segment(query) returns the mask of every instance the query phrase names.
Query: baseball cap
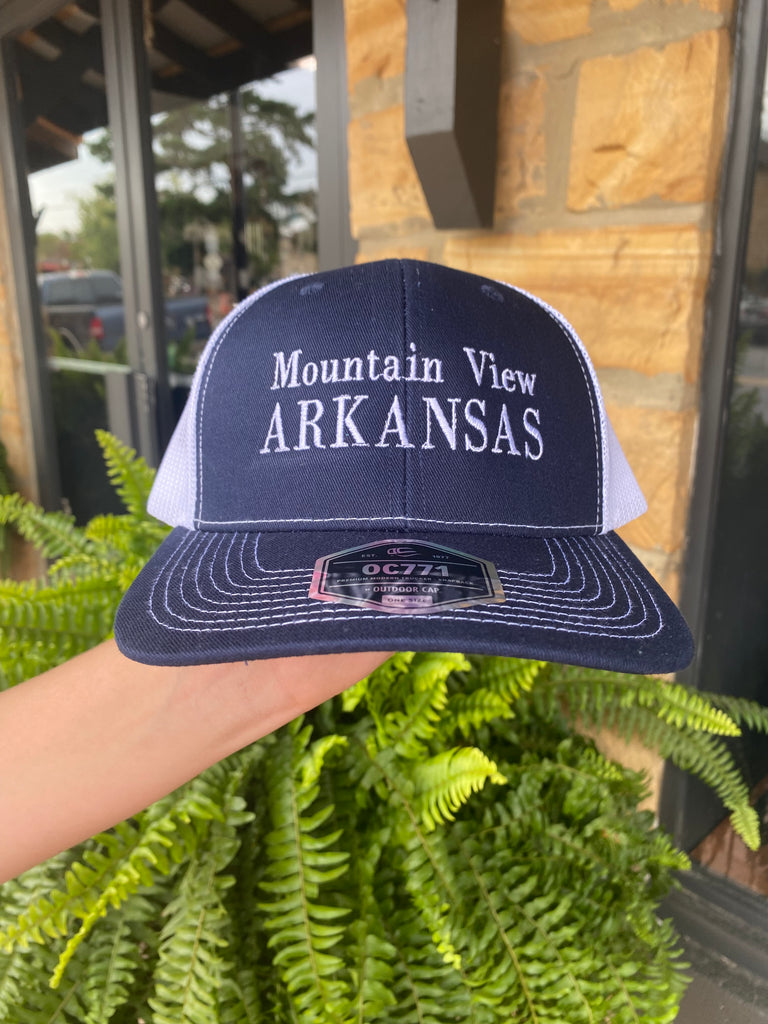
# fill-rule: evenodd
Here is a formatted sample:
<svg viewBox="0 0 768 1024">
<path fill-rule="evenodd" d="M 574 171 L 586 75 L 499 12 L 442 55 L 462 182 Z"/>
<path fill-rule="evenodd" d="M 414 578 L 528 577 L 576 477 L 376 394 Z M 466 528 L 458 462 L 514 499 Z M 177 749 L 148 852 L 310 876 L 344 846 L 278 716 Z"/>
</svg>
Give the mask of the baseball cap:
<svg viewBox="0 0 768 1024">
<path fill-rule="evenodd" d="M 532 658 L 628 672 L 665 672 L 683 668 L 694 654 L 690 631 L 672 601 L 614 531 L 645 511 L 646 504 L 608 419 L 598 380 L 585 348 L 568 322 L 542 300 L 509 285 L 433 263 L 391 259 L 289 278 L 269 285 L 242 302 L 216 329 L 199 360 L 189 399 L 156 476 L 147 509 L 174 528 L 132 584 L 116 613 L 115 636 L 122 653 L 145 664 L 178 665 L 371 650 L 444 650 Z"/>
</svg>

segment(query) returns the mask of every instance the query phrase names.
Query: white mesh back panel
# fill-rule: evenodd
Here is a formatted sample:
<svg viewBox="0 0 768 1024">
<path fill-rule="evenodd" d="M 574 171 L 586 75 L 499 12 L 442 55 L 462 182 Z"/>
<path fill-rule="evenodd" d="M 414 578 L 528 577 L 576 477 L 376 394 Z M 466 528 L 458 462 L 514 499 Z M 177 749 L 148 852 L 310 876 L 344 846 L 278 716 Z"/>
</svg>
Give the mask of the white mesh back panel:
<svg viewBox="0 0 768 1024">
<path fill-rule="evenodd" d="M 606 414 L 606 426 L 608 459 L 605 472 L 607 484 L 604 505 L 604 532 L 616 529 L 642 515 L 647 509 L 647 504 L 610 422 Z"/>
<path fill-rule="evenodd" d="M 643 514 L 647 509 L 647 504 L 607 416 L 598 379 L 589 355 L 574 329 L 561 313 L 536 296 L 502 281 L 498 282 L 528 297 L 555 319 L 569 337 L 572 343 L 581 353 L 591 376 L 598 402 L 602 441 L 603 473 L 603 534 L 615 529 Z"/>
<path fill-rule="evenodd" d="M 221 337 L 230 330 L 244 312 L 270 290 L 291 280 L 308 275 L 298 274 L 266 285 L 237 305 L 217 327 L 206 345 L 197 365 L 187 403 L 162 460 L 146 507 L 150 514 L 169 525 L 194 529 L 195 501 L 197 489 L 197 471 L 195 417 L 201 383 L 207 364 Z"/>
</svg>

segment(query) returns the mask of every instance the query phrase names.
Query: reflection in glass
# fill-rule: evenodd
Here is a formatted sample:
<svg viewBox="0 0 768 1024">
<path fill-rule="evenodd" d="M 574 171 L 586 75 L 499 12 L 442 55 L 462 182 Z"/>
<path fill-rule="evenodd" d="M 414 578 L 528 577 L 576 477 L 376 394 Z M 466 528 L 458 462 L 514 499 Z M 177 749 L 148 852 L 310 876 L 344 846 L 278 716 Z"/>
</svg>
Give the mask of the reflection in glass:
<svg viewBox="0 0 768 1024">
<path fill-rule="evenodd" d="M 768 442 L 768 111 L 764 110 L 739 311 L 732 386 L 724 444 L 722 476 L 717 513 L 701 684 L 703 688 L 768 703 Z M 724 820 L 698 847 L 693 855 L 707 866 L 764 895 L 768 895 L 768 744 L 765 737 L 748 733 L 732 744 L 735 759 L 747 780 L 763 825 L 761 850 L 749 853 Z"/>
<path fill-rule="evenodd" d="M 153 144 L 155 155 L 161 253 L 166 294 L 205 295 L 212 327 L 242 298 L 266 282 L 292 273 L 316 270 L 316 176 L 314 156 L 314 71 L 305 67 L 288 70 L 267 81 L 248 84 L 238 89 L 189 102 L 176 101 L 153 118 Z M 194 367 L 206 335 L 189 333 L 168 347 L 170 369 L 189 374 Z"/>
<path fill-rule="evenodd" d="M 114 168 L 92 158 L 88 143 L 107 120 L 100 27 L 96 17 L 77 5 L 65 4 L 52 16 L 15 38 L 15 56 L 20 79 L 30 194 L 36 229 L 35 265 L 50 368 L 53 414 L 64 501 L 81 523 L 98 512 L 121 511 L 106 478 L 94 431 L 109 426 L 107 374 L 126 374 L 125 335 L 114 197 Z"/>
<path fill-rule="evenodd" d="M 213 23 L 187 5 L 146 5 L 150 18 L 144 35 L 150 76 L 164 299 L 164 338 L 178 415 L 191 373 L 211 329 L 238 300 L 265 282 L 288 274 L 316 269 L 314 121 L 314 70 L 311 56 L 311 12 L 308 7 L 260 23 L 256 14 L 230 4 Z M 110 425 L 109 397 L 128 392 L 111 384 L 128 372 L 115 197 L 115 172 L 108 124 L 99 4 L 62 4 L 53 15 L 16 37 L 15 48 L 24 114 L 30 192 L 36 219 L 36 263 L 53 385 L 56 428 L 65 498 L 80 521 L 113 508 L 114 498 L 106 483 L 93 429 Z M 274 77 L 250 81 L 257 72 Z"/>
</svg>

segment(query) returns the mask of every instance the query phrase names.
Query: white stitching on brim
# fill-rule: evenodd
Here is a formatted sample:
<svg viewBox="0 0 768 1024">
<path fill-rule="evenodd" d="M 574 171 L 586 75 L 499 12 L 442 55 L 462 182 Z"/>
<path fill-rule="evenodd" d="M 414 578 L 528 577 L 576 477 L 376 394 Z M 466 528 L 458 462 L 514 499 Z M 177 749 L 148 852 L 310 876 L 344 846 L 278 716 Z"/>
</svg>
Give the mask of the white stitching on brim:
<svg viewBox="0 0 768 1024">
<path fill-rule="evenodd" d="M 189 547 L 199 545 L 202 540 L 206 542 L 201 556 L 197 558 L 186 558 L 180 576 L 172 571 L 166 576 L 164 610 L 174 618 L 189 622 L 209 622 L 213 616 L 228 616 L 232 620 L 231 612 L 241 607 L 254 608 L 254 600 L 218 601 L 207 596 L 201 588 L 199 573 L 214 537 L 205 538 L 191 535 L 186 538 L 175 558 L 176 565 L 169 563 L 171 571 L 181 562 L 182 556 L 189 556 Z M 599 563 L 606 567 L 606 560 L 598 548 L 592 552 L 582 546 L 582 552 L 593 570 L 593 578 L 598 590 L 594 597 L 579 601 L 562 597 L 553 592 L 552 588 L 506 586 L 506 595 L 517 599 L 517 605 L 525 604 L 537 609 L 542 608 L 537 602 L 523 596 L 527 594 L 539 594 L 546 599 L 546 608 L 550 618 L 555 616 L 574 618 L 583 621 L 593 616 L 582 614 L 575 615 L 561 609 L 570 604 L 575 604 L 576 610 L 590 612 L 586 606 L 600 599 L 603 593 L 592 556 L 597 554 Z M 282 585 L 275 601 L 279 603 L 307 603 L 306 576 L 304 584 Z M 205 619 L 187 618 L 174 611 L 168 603 L 168 593 L 172 582 L 178 586 L 182 605 L 205 614 Z M 194 593 L 205 605 L 194 604 L 182 595 L 189 569 L 194 570 Z M 623 581 L 618 578 L 628 603 L 627 611 L 619 617 L 600 616 L 597 621 L 604 623 L 626 618 L 633 610 L 632 600 Z M 234 621 L 258 621 L 264 618 L 282 618 L 292 614 L 276 612 L 268 616 L 235 616 Z M 611 602 L 603 606 L 608 610 L 616 605 L 616 593 L 607 571 L 605 576 L 612 595 Z M 255 593 L 256 606 L 260 611 L 265 598 Z M 578 552 L 574 550 L 575 562 L 580 568 L 584 579 L 583 567 Z M 310 615 L 320 614 L 324 609 L 308 606 Z M 299 594 L 299 598 L 290 598 L 287 593 L 290 586 Z M 225 611 L 219 611 L 211 606 L 218 604 L 223 606 Z M 633 586 L 635 592 L 640 599 L 637 587 Z M 621 558 L 620 551 L 614 553 Z M 438 613 L 430 613 L 433 618 Z M 645 608 L 641 599 L 640 606 Z"/>
<path fill-rule="evenodd" d="M 598 616 L 585 610 L 585 601 L 576 605 L 582 614 L 559 607 L 568 599 L 558 598 L 550 588 L 505 586 L 505 595 L 513 602 L 504 606 L 483 605 L 462 609 L 460 613 L 431 612 L 424 621 L 462 621 L 514 627 L 534 626 L 552 632 L 621 639 L 646 639 L 657 635 L 663 627 L 662 617 L 656 602 L 612 538 L 606 535 L 599 545 L 596 538 L 571 538 L 569 545 L 579 567 L 583 570 L 582 555 L 592 570 L 598 599 L 603 592 L 595 561 L 602 565 L 613 599 L 606 611 L 616 605 L 616 593 L 611 576 L 619 583 L 627 602 L 626 611 L 620 616 Z M 153 582 L 147 611 L 160 628 L 172 631 L 212 634 L 234 631 L 292 626 L 321 621 L 389 620 L 411 618 L 389 613 L 380 614 L 368 609 L 350 613 L 349 606 L 323 602 L 314 607 L 305 591 L 306 583 L 283 585 L 276 597 L 258 601 L 257 609 L 268 614 L 238 615 L 190 605 L 183 596 L 182 585 L 191 565 L 186 561 L 180 576 L 175 572 L 192 543 L 200 539 L 200 534 L 189 534 Z M 169 602 L 169 588 L 178 586 L 181 607 L 206 613 L 205 618 L 187 617 L 174 610 Z M 289 603 L 303 605 L 303 617 L 301 610 L 268 613 L 267 602 L 285 606 Z M 203 559 L 195 561 L 195 589 L 201 600 L 207 599 L 199 587 L 199 570 Z M 626 619 L 633 613 L 641 613 L 637 621 L 626 626 L 611 626 L 610 623 Z M 543 606 L 523 595 L 538 592 L 548 600 Z M 631 587 L 637 600 L 633 600 L 627 586 Z M 228 602 L 227 607 L 235 611 L 234 602 Z M 583 628 L 586 623 L 593 623 L 595 628 Z M 608 560 L 610 546 L 614 563 Z M 298 596 L 290 595 L 292 586 Z M 205 551 L 213 540 L 211 536 Z M 625 575 L 619 575 L 620 567 Z"/>
<path fill-rule="evenodd" d="M 264 524 L 272 526 L 276 524 L 353 523 L 385 522 L 394 524 L 402 522 L 411 523 L 423 523 L 452 526 L 500 527 L 514 529 L 527 529 L 540 531 L 595 530 L 595 523 L 579 524 L 552 524 L 531 526 L 525 523 L 489 522 L 480 522 L 459 520 L 455 521 L 408 516 L 391 516 L 372 516 L 350 517 L 275 519 L 213 521 L 207 520 L 195 520 L 196 527 L 200 528 L 214 526 L 239 526 L 248 527 L 250 532 L 255 532 Z"/>
<path fill-rule="evenodd" d="M 283 584 L 278 596 L 265 598 L 258 592 L 264 588 L 259 582 L 250 590 L 251 598 L 221 601 L 209 596 L 200 585 L 200 571 L 204 562 L 208 563 L 208 579 L 203 585 L 209 583 L 216 592 L 230 598 L 238 595 L 224 591 L 213 580 L 212 571 L 216 555 L 211 560 L 205 557 L 211 546 L 213 539 L 208 539 L 201 558 L 194 559 L 194 591 L 204 605 L 193 604 L 183 593 L 189 562 L 183 567 L 179 581 L 179 591 L 186 608 L 203 613 L 207 617 L 228 615 L 240 608 L 247 609 L 256 607 L 263 612 L 263 602 L 284 604 L 295 603 L 306 604 L 306 574 L 303 583 Z M 570 605 L 584 614 L 575 617 L 584 620 L 604 594 L 598 580 L 598 572 L 593 572 L 593 578 L 598 584 L 598 590 L 589 598 L 564 597 L 558 588 L 567 586 L 571 579 L 571 564 L 566 558 L 559 541 L 554 541 L 563 557 L 567 575 L 565 579 L 551 586 L 526 587 L 507 585 L 505 592 L 507 598 L 514 598 L 518 607 L 525 604 L 537 609 L 541 607 L 534 597 L 540 596 L 546 599 L 546 605 L 552 616 L 574 615 L 567 610 Z M 589 584 L 578 551 L 573 551 L 575 565 L 580 569 L 581 584 L 579 588 L 565 591 L 568 595 L 586 592 Z M 621 616 L 599 616 L 599 622 L 604 623 L 627 618 L 633 611 L 632 601 L 625 585 L 620 580 L 628 608 Z M 604 574 L 611 596 L 610 601 L 603 606 L 607 611 L 616 606 L 617 597 L 615 588 L 607 570 Z M 589 551 L 585 549 L 583 553 L 594 570 L 595 563 Z M 598 550 L 596 560 L 605 567 L 605 560 Z M 270 618 L 285 617 L 288 613 L 271 613 Z M 288 597 L 291 587 L 300 597 Z M 224 557 L 224 569 L 227 574 L 226 560 L 229 551 Z M 217 546 L 218 551 L 224 538 L 220 537 Z M 222 606 L 223 611 L 217 610 L 216 605 Z M 267 616 L 256 616 L 257 620 Z"/>
<path fill-rule="evenodd" d="M 259 545 L 262 534 L 257 532 L 254 539 L 254 549 L 252 554 L 256 567 L 264 576 L 279 575 L 284 578 L 293 575 L 304 578 L 313 571 L 313 567 L 304 567 L 273 569 L 268 569 L 261 564 L 258 553 Z M 551 567 L 548 573 L 520 573 L 512 570 L 496 569 L 499 576 L 514 578 L 523 577 L 527 579 L 540 578 L 547 579 L 555 575 L 556 567 L 550 548 Z M 240 570 L 245 578 L 259 582 L 259 578 L 249 576 L 243 564 L 242 556 L 247 540 L 253 534 L 238 532 L 230 536 L 243 537 L 243 542 L 240 549 Z"/>
</svg>

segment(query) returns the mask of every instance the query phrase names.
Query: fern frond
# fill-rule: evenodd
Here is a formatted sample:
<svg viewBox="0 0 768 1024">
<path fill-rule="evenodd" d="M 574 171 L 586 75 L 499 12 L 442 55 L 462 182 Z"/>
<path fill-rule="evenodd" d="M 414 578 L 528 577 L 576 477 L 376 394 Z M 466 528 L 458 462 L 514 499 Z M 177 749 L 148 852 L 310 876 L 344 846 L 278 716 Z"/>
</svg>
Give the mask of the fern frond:
<svg viewBox="0 0 768 1024">
<path fill-rule="evenodd" d="M 109 479 L 130 515 L 140 519 L 147 517 L 146 504 L 153 481 L 155 473 L 133 449 L 119 441 L 115 436 L 103 430 L 96 430 L 96 437 L 103 453 Z"/>
<path fill-rule="evenodd" d="M 379 751 L 375 744 L 358 742 L 358 749 L 370 762 L 366 776 L 378 776 L 381 781 L 379 791 L 388 804 L 387 824 L 401 854 L 399 865 L 408 891 L 425 927 L 432 938 L 437 952 L 445 962 L 459 969 L 461 965 L 461 955 L 456 946 L 446 915 L 447 906 L 459 898 L 452 886 L 452 872 L 442 856 L 441 833 L 431 832 L 422 823 L 413 799 L 413 781 L 403 774 L 402 762 L 390 747 Z M 367 785 L 374 785 L 369 777 Z"/>
<path fill-rule="evenodd" d="M 457 730 L 466 738 L 473 732 L 497 718 L 511 718 L 515 714 L 507 699 L 490 688 L 481 687 L 468 693 L 457 693 L 449 698 L 440 729 L 441 736 L 447 737 Z"/>
<path fill-rule="evenodd" d="M 541 674 L 550 667 L 546 662 L 526 659 L 486 656 L 481 658 L 477 657 L 472 659 L 475 670 L 472 675 L 473 686 L 479 689 L 488 689 L 502 697 L 506 702 L 514 702 L 522 694 L 530 691 L 537 682 Z"/>
<path fill-rule="evenodd" d="M 373 830 L 367 833 L 351 830 L 348 837 L 351 869 L 345 879 L 345 894 L 339 893 L 341 903 L 344 895 L 351 897 L 355 919 L 348 925 L 344 959 L 348 962 L 353 996 L 350 1019 L 355 1024 L 362 1024 L 379 1019 L 384 1011 L 396 1005 L 392 989 L 394 974 L 391 962 L 396 950 L 387 939 L 382 920 L 382 909 L 377 902 L 375 888 L 385 836 L 373 822 Z"/>
<path fill-rule="evenodd" d="M 380 734 L 380 745 L 390 745 L 401 757 L 416 758 L 423 756 L 427 750 L 425 742 L 435 735 L 440 716 L 447 703 L 448 695 L 447 679 L 453 671 L 470 668 L 465 656 L 458 654 L 416 654 L 411 663 L 407 689 L 404 694 L 402 710 L 398 709 L 386 712 L 381 723 Z"/>
<path fill-rule="evenodd" d="M 232 966 L 223 954 L 228 945 L 229 919 L 223 900 L 224 894 L 234 881 L 231 876 L 220 873 L 237 850 L 237 844 L 230 837 L 216 836 L 216 842 L 197 852 L 186 869 L 175 897 L 166 909 L 167 920 L 160 937 L 160 954 L 155 976 L 155 993 L 149 1000 L 155 1024 L 208 1024 L 218 1018 L 217 1008 L 225 979 Z"/>
<path fill-rule="evenodd" d="M 461 747 L 448 750 L 415 765 L 411 777 L 415 785 L 414 796 L 415 807 L 427 831 L 454 819 L 456 811 L 475 793 L 480 791 L 488 780 L 495 784 L 506 784 L 507 778 L 499 772 L 495 763 L 476 747 Z"/>
<path fill-rule="evenodd" d="M 30 643 L 41 641 L 51 642 L 58 637 L 64 637 L 78 645 L 93 646 L 111 633 L 114 610 L 122 592 L 112 578 L 100 576 L 90 576 L 76 579 L 60 579 L 52 586 L 41 586 L 33 582 L 0 581 L 0 627 L 9 639 Z"/>
<path fill-rule="evenodd" d="M 647 709 L 662 721 L 677 729 L 693 730 L 728 736 L 737 736 L 741 733 L 735 722 L 702 693 L 672 682 L 652 677 L 552 666 L 549 673 L 537 684 L 537 697 L 549 691 L 551 699 L 565 704 L 571 717 L 579 716 L 590 727 L 597 729 L 621 720 L 624 732 L 631 731 L 631 714 L 634 709 Z"/>
<path fill-rule="evenodd" d="M 273 829 L 266 837 L 265 850 L 269 865 L 259 887 L 269 898 L 258 905 L 265 915 L 265 928 L 272 933 L 268 945 L 274 950 L 273 964 L 280 974 L 297 1018 L 306 1024 L 340 1024 L 348 1019 L 350 1004 L 349 986 L 340 975 L 344 962 L 332 951 L 346 930 L 338 921 L 348 914 L 348 909 L 321 903 L 322 888 L 348 871 L 348 853 L 335 847 L 341 832 L 316 834 L 333 813 L 332 804 L 314 810 L 320 790 L 317 780 L 323 757 L 334 744 L 322 741 L 310 749 L 311 728 L 299 719 L 281 731 L 273 751 L 272 772 L 267 780 L 269 808 Z"/>
<path fill-rule="evenodd" d="M 107 573 L 110 577 L 113 571 L 111 566 L 105 566 L 103 557 L 96 553 L 65 555 L 48 566 L 48 576 L 53 585 L 57 584 L 60 578 L 74 579 L 83 578 L 103 578 Z"/>
<path fill-rule="evenodd" d="M 377 880 L 377 893 L 386 940 L 393 950 L 390 960 L 393 977 L 391 988 L 395 1001 L 394 1007 L 381 1009 L 381 1024 L 452 1024 L 459 1021 L 468 1024 L 494 1024 L 499 1020 L 491 1009 L 472 1002 L 471 991 L 459 972 L 437 953 L 429 933 L 424 927 L 420 918 L 408 904 L 408 897 L 389 871 Z"/>
<path fill-rule="evenodd" d="M 45 944 L 48 938 L 69 937 L 71 922 L 78 921 L 79 927 L 62 952 L 52 984 L 57 984 L 74 952 L 110 907 L 118 907 L 143 886 L 151 886 L 157 875 L 166 876 L 193 854 L 211 822 L 223 820 L 221 801 L 229 780 L 222 777 L 223 766 L 217 765 L 133 819 L 119 824 L 112 830 L 97 836 L 65 873 L 64 888 L 52 888 L 37 896 L 0 935 L 0 947 L 8 953 L 16 947 L 26 948 L 32 943 Z"/>
<path fill-rule="evenodd" d="M 723 694 L 711 693 L 702 694 L 715 705 L 723 710 L 736 723 L 756 732 L 768 733 L 768 707 L 759 704 L 755 701 Z"/>
<path fill-rule="evenodd" d="M 137 975 L 143 972 L 142 948 L 131 925 L 138 918 L 146 919 L 154 912 L 155 908 L 138 898 L 133 901 L 130 914 L 108 916 L 95 930 L 83 968 L 82 997 L 85 1013 L 83 1024 L 103 1024 L 111 1018 L 120 1006 L 124 1005 L 130 995 Z M 140 912 L 135 911 L 137 906 L 142 908 Z"/>
<path fill-rule="evenodd" d="M 4 930 L 11 926 L 39 892 L 53 885 L 52 878 L 65 869 L 69 858 L 64 854 L 59 854 L 48 861 L 34 867 L 18 877 L 5 882 L 0 888 L 0 930 Z M 39 963 L 19 948 L 0 956 L 0 1021 L 10 1021 L 16 1008 L 24 1004 L 26 992 L 39 985 Z"/>
<path fill-rule="evenodd" d="M 85 528 L 85 534 L 92 545 L 97 546 L 102 556 L 110 560 L 126 557 L 137 560 L 142 564 L 147 560 L 170 531 L 170 527 L 153 519 L 137 519 L 132 515 L 101 515 L 91 519 Z"/>
<path fill-rule="evenodd" d="M 32 502 L 24 499 L 18 494 L 10 495 L 0 495 L 0 525 L 12 525 L 22 537 L 31 543 L 45 559 L 54 559 L 87 551 L 88 543 L 83 531 L 75 525 L 74 517 L 63 512 L 46 512 Z"/>
<path fill-rule="evenodd" d="M 725 806 L 731 813 L 731 821 L 735 831 L 739 834 L 750 850 L 760 849 L 760 823 L 756 810 L 751 806 L 749 790 L 733 759 L 731 752 L 723 742 L 712 736 L 698 733 L 679 734 L 675 741 L 671 738 L 660 750 L 661 754 L 673 761 L 678 767 L 699 777 L 719 796 Z"/>
<path fill-rule="evenodd" d="M 367 695 L 370 677 L 365 677 L 349 688 L 344 691 L 341 695 L 342 712 L 353 712 Z"/>
<path fill-rule="evenodd" d="M 382 728 L 383 717 L 392 699 L 392 694 L 399 682 L 408 675 L 410 664 L 416 656 L 413 652 L 398 652 L 381 665 L 366 679 L 361 681 L 355 689 L 357 697 L 365 697 L 366 708 L 378 729 Z M 344 710 L 354 710 L 348 705 Z"/>
<path fill-rule="evenodd" d="M 25 991 L 19 1004 L 13 1007 L 3 1020 L 4 1024 L 39 1024 L 39 1022 L 56 1022 L 56 1024 L 83 1024 L 86 1012 L 84 1002 L 82 964 L 76 964 L 65 984 L 59 990 L 54 990 L 39 982 Z M 38 979 L 46 977 L 49 973 L 55 958 L 49 949 L 39 949 L 31 959 Z"/>
<path fill-rule="evenodd" d="M 16 920 L 0 934 L 0 945 L 7 953 L 18 947 L 25 949 L 32 943 L 45 944 L 48 938 L 67 937 L 73 919 L 83 919 L 79 931 L 69 944 L 67 960 L 99 919 L 105 915 L 109 906 L 119 906 L 143 884 L 152 884 L 152 867 L 159 866 L 171 870 L 166 850 L 175 843 L 189 841 L 190 836 L 168 838 L 168 833 L 175 831 L 176 822 L 166 819 L 159 826 L 143 832 L 133 823 L 123 822 L 112 831 L 95 838 L 103 849 L 86 849 L 81 860 L 70 867 L 65 876 L 66 888 L 49 890 L 26 907 Z"/>
</svg>

